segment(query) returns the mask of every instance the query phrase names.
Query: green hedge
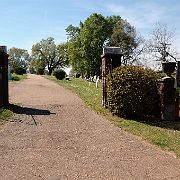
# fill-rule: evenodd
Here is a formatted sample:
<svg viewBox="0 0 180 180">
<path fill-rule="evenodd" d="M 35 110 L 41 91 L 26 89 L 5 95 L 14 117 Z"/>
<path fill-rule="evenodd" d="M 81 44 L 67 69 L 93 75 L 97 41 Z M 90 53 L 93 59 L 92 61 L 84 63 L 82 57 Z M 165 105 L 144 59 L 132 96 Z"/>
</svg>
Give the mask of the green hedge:
<svg viewBox="0 0 180 180">
<path fill-rule="evenodd" d="M 135 117 L 141 115 L 152 115 L 159 116 L 160 114 L 159 101 L 159 97 L 157 87 L 157 83 L 159 78 L 159 74 L 152 70 L 143 68 L 144 67 L 132 66 L 122 66 L 113 70 L 111 77 L 110 74 L 107 79 L 107 98 L 108 106 L 110 110 L 113 114 L 116 114 L 122 117 L 131 117 L 129 118 Z"/>
<path fill-rule="evenodd" d="M 35 72 L 39 75 L 43 75 L 44 73 L 44 68 L 37 68 L 37 72 Z"/>
<path fill-rule="evenodd" d="M 61 80 L 65 78 L 66 74 L 66 72 L 65 71 L 61 69 L 56 69 L 58 70 L 54 70 L 53 75 L 59 80 Z"/>
<path fill-rule="evenodd" d="M 20 75 L 26 74 L 26 69 L 22 67 L 17 67 L 14 69 L 14 73 Z"/>
</svg>

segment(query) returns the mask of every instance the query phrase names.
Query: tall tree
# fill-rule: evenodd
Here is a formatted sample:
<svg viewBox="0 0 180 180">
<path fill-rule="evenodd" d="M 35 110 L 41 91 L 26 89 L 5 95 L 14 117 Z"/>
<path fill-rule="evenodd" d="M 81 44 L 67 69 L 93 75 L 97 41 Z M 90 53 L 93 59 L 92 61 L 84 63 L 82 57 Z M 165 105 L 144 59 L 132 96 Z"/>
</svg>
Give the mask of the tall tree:
<svg viewBox="0 0 180 180">
<path fill-rule="evenodd" d="M 72 69 L 74 72 L 78 72 L 81 73 L 82 76 L 87 73 L 86 72 L 84 61 L 82 57 L 82 48 L 80 34 L 80 29 L 82 29 L 84 23 L 80 22 L 80 27 L 75 27 L 71 25 L 66 28 L 66 29 L 68 40 L 67 44 L 68 48 L 68 54 L 69 62 L 72 67 Z"/>
<path fill-rule="evenodd" d="M 105 17 L 100 14 L 94 13 L 86 19 L 84 23 L 80 22 L 80 27 L 75 27 L 70 24 L 66 30 L 68 37 L 68 52 L 70 60 L 74 70 L 81 73 L 89 75 L 93 75 L 95 74 L 100 75 L 101 59 L 100 57 L 102 53 L 102 48 L 106 46 L 117 46 L 121 48 L 123 52 L 123 56 L 124 64 L 126 64 L 129 62 L 133 62 L 136 58 L 134 57 L 135 51 L 137 56 L 136 50 L 140 43 L 135 28 L 130 25 L 127 21 L 122 20 L 120 16 L 115 16 Z"/>
<path fill-rule="evenodd" d="M 80 27 L 75 27 L 71 25 L 66 29 L 68 37 L 69 51 L 70 58 L 73 69 L 83 74 L 89 75 L 100 74 L 101 59 L 100 56 L 102 53 L 102 49 L 105 41 L 106 41 L 108 34 L 107 28 L 108 28 L 107 24 L 107 20 L 100 14 L 98 14 L 94 13 L 94 14 L 87 18 L 84 23 L 80 22 Z"/>
<path fill-rule="evenodd" d="M 175 57 L 177 53 L 174 51 L 173 47 L 173 43 L 175 35 L 175 31 L 170 29 L 167 25 L 168 24 L 164 24 L 159 22 L 157 24 L 156 22 L 154 29 L 152 33 L 151 38 L 152 39 L 148 40 L 147 47 L 149 53 L 153 54 L 153 57 L 154 55 L 156 61 L 163 62 L 171 61 L 169 60 L 172 58 L 176 60 L 176 58 Z"/>
<path fill-rule="evenodd" d="M 101 58 L 103 45 L 106 40 L 108 36 L 108 24 L 106 18 L 101 15 L 102 14 L 95 14 L 97 13 L 93 14 L 88 18 L 85 21 L 82 28 L 81 29 L 80 34 L 82 50 L 82 55 L 84 62 L 87 74 L 96 75 L 94 74 L 100 75 Z"/>
<path fill-rule="evenodd" d="M 44 61 L 39 59 L 34 59 L 32 57 L 29 65 L 29 69 L 30 73 L 35 74 L 33 73 L 40 74 L 42 74 L 40 75 L 44 74 L 45 70 L 45 66 L 46 66 Z"/>
<path fill-rule="evenodd" d="M 29 60 L 29 55 L 27 50 L 14 47 L 12 49 L 11 47 L 8 51 L 9 57 L 9 66 L 13 69 L 11 70 L 15 70 L 15 69 L 20 67 L 26 70 L 28 68 Z"/>
<path fill-rule="evenodd" d="M 125 20 L 121 19 L 121 17 L 119 16 L 109 16 L 108 19 L 109 23 L 112 28 L 111 29 L 111 35 L 109 41 L 109 45 L 112 46 L 120 47 L 122 50 L 123 56 L 122 63 L 126 65 L 126 64 L 130 64 L 137 60 L 137 56 L 139 52 L 140 53 L 141 49 L 137 50 L 137 49 L 143 41 L 143 39 L 137 34 L 136 29 L 132 26 Z"/>
<path fill-rule="evenodd" d="M 32 59 L 34 59 L 39 60 L 44 62 L 47 67 L 49 75 L 51 75 L 53 70 L 58 67 L 63 67 L 67 65 L 67 58 L 64 57 L 66 56 L 62 56 L 62 53 L 66 53 L 63 51 L 65 51 L 64 44 L 58 45 L 55 44 L 54 39 L 55 38 L 50 37 L 46 39 L 43 39 L 39 42 L 34 45 L 33 44 L 32 51 Z"/>
<path fill-rule="evenodd" d="M 68 37 L 68 40 L 72 40 L 71 41 L 76 39 L 79 35 L 80 31 L 80 28 L 78 27 L 72 26 L 74 25 L 69 25 L 66 29 L 66 33 Z"/>
</svg>

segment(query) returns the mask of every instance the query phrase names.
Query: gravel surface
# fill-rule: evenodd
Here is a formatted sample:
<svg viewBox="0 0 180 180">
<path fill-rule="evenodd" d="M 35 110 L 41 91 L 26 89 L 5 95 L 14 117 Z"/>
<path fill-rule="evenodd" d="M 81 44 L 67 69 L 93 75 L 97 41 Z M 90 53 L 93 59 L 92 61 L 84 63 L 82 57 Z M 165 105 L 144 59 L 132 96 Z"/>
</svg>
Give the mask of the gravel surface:
<svg viewBox="0 0 180 180">
<path fill-rule="evenodd" d="M 180 160 L 156 147 L 145 142 L 113 125 L 105 119 L 86 107 L 84 105 L 81 99 L 71 92 L 56 84 L 40 76 L 34 75 L 28 75 L 28 79 L 19 83 L 10 84 L 10 103 L 17 103 L 16 114 L 12 119 L 0 132 L 0 180 L 82 180 L 80 179 L 90 180 L 157 180 L 161 179 L 166 180 L 180 180 Z"/>
</svg>

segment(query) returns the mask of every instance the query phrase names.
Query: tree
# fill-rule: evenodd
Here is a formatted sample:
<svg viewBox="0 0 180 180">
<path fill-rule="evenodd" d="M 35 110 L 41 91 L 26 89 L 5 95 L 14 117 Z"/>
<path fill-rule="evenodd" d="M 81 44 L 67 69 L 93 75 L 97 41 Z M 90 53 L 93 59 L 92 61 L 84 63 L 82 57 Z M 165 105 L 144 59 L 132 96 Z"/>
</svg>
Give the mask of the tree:
<svg viewBox="0 0 180 180">
<path fill-rule="evenodd" d="M 39 61 L 43 61 L 48 70 L 49 75 L 51 75 L 53 70 L 58 67 L 63 67 L 67 65 L 68 63 L 67 55 L 66 57 L 65 55 L 67 51 L 65 44 L 56 45 L 54 41 L 54 38 L 50 37 L 46 39 L 42 39 L 40 42 L 33 45 L 32 50 L 32 59 L 39 60 Z"/>
<path fill-rule="evenodd" d="M 68 37 L 67 48 L 68 46 L 68 54 L 69 62 L 72 67 L 72 69 L 74 72 L 78 72 L 81 73 L 82 77 L 84 75 L 86 71 L 85 70 L 85 65 L 83 60 L 81 50 L 82 52 L 82 48 L 80 34 L 80 30 L 83 26 L 83 24 L 81 21 L 80 26 L 81 27 L 75 27 L 71 25 L 70 25 L 66 28 L 66 32 Z"/>
<path fill-rule="evenodd" d="M 105 41 L 106 41 L 108 34 L 107 28 L 108 28 L 107 24 L 107 20 L 100 14 L 95 13 L 86 19 L 84 23 L 80 22 L 80 26 L 79 27 L 75 27 L 71 25 L 66 29 L 66 30 L 68 37 L 68 52 L 71 64 L 74 70 L 81 73 L 83 75 L 92 75 L 96 74 L 99 75 L 100 73 L 101 59 L 102 49 Z"/>
<path fill-rule="evenodd" d="M 111 29 L 111 36 L 110 36 L 108 45 L 113 46 L 120 47 L 122 50 L 123 55 L 122 62 L 124 64 L 131 64 L 135 61 L 137 61 L 137 57 L 141 52 L 143 50 L 137 48 L 142 44 L 143 40 L 141 36 L 137 34 L 136 29 L 132 26 L 125 20 L 121 19 L 121 17 L 119 16 L 109 16 L 108 19 L 109 23 L 112 28 Z"/>
<path fill-rule="evenodd" d="M 103 46 L 105 42 L 107 39 L 109 33 L 108 28 L 108 23 L 105 17 L 104 17 L 100 14 L 93 13 L 83 24 L 83 26 L 80 31 L 81 49 L 81 51 L 84 63 L 85 68 L 87 75 L 100 75 L 101 59 L 102 52 Z"/>
<path fill-rule="evenodd" d="M 35 74 L 33 73 L 40 74 L 42 74 L 40 75 L 44 74 L 45 68 L 45 62 L 42 60 L 35 59 L 31 59 L 30 63 L 29 68 L 30 73 Z"/>
<path fill-rule="evenodd" d="M 66 30 L 66 34 L 67 34 L 69 40 L 71 40 L 71 41 L 76 39 L 79 35 L 80 31 L 80 28 L 78 27 L 72 26 L 74 25 L 70 25 L 64 30 Z"/>
<path fill-rule="evenodd" d="M 176 59 L 174 56 L 178 53 L 174 52 L 173 48 L 172 48 L 175 35 L 174 31 L 170 29 L 167 25 L 168 24 L 159 23 L 159 22 L 155 24 L 155 27 L 152 33 L 151 38 L 148 42 L 147 44 L 148 48 L 147 48 L 149 53 L 153 54 L 154 58 L 155 56 L 156 61 L 163 62 L 167 62 L 171 60 L 171 58 Z"/>
<path fill-rule="evenodd" d="M 86 19 L 84 23 L 80 22 L 80 27 L 75 27 L 71 25 L 67 27 L 66 31 L 68 36 L 68 55 L 72 66 L 74 71 L 81 73 L 81 75 L 100 75 L 101 60 L 101 56 L 103 47 L 108 46 L 116 46 L 120 47 L 123 51 L 123 63 L 126 64 L 135 61 L 137 58 L 138 53 L 137 48 L 140 43 L 140 38 L 138 37 L 134 27 L 133 27 L 126 21 L 122 20 L 120 16 L 113 16 L 105 17 L 100 14 L 94 13 Z"/>
<path fill-rule="evenodd" d="M 58 63 L 57 63 L 55 68 L 59 68 L 66 67 L 69 65 L 68 48 L 68 44 L 66 43 L 62 43 L 56 46 L 57 48 Z"/>
<path fill-rule="evenodd" d="M 12 69 L 13 71 L 18 68 L 23 68 L 25 71 L 28 67 L 29 61 L 30 60 L 29 55 L 27 50 L 13 47 L 12 49 L 11 47 L 8 51 L 9 57 L 9 65 Z"/>
</svg>

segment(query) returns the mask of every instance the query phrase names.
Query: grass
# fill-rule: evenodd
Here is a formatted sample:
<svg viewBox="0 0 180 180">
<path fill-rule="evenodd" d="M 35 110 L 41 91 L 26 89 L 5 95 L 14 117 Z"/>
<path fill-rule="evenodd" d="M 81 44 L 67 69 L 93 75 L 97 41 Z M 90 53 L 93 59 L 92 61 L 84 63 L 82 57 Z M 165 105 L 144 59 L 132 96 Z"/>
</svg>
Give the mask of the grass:
<svg viewBox="0 0 180 180">
<path fill-rule="evenodd" d="M 95 85 L 96 84 L 92 82 L 90 83 L 79 78 L 71 78 L 69 81 L 64 79 L 65 80 L 58 80 L 53 76 L 44 76 L 47 77 L 49 79 L 54 81 L 61 85 L 62 85 L 67 88 L 73 91 L 82 99 L 84 100 L 87 105 L 99 112 L 104 112 L 105 109 L 102 106 L 102 93 L 101 88 L 102 90 L 102 85 L 100 84 L 97 90 Z"/>
<path fill-rule="evenodd" d="M 14 73 L 12 75 L 12 81 L 11 79 L 12 82 L 19 81 L 23 80 L 27 78 L 27 74 L 19 75 L 18 75 Z"/>
<path fill-rule="evenodd" d="M 4 124 L 6 123 L 4 122 L 7 122 L 10 118 L 11 116 L 12 118 L 13 112 L 7 108 L 6 110 L 6 108 L 2 108 L 1 110 L 0 108 L 0 126 Z"/>
<path fill-rule="evenodd" d="M 97 90 L 96 86 L 95 88 L 95 83 L 90 83 L 84 80 L 76 78 L 71 78 L 70 81 L 64 80 L 59 81 L 55 77 L 51 76 L 44 76 L 47 78 L 54 81 L 63 86 L 71 90 L 77 94 L 80 98 L 84 100 L 86 104 L 94 110 L 103 115 L 110 121 L 117 126 L 135 135 L 137 135 L 143 139 L 148 141 L 153 144 L 157 145 L 162 148 L 164 149 L 175 153 L 177 157 L 180 157 L 180 122 L 164 122 L 159 120 L 149 119 L 145 121 L 138 120 L 131 120 L 125 119 L 115 116 L 112 115 L 108 110 L 103 108 L 102 105 L 102 85 L 100 84 Z"/>
<path fill-rule="evenodd" d="M 12 109 L 11 111 L 9 107 L 5 108 L 0 108 L 0 126 L 4 125 L 10 118 L 10 117 L 14 116 L 13 115 Z M 27 75 L 26 74 L 22 75 L 12 74 L 13 79 L 11 80 L 10 81 L 10 82 L 14 82 L 23 80 L 27 78 Z"/>
</svg>

